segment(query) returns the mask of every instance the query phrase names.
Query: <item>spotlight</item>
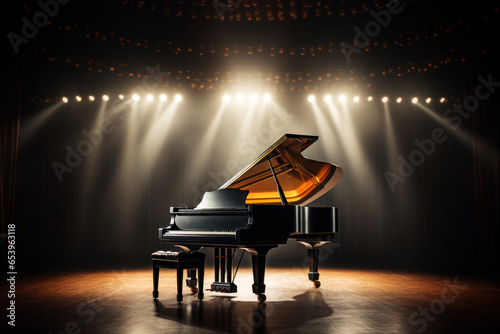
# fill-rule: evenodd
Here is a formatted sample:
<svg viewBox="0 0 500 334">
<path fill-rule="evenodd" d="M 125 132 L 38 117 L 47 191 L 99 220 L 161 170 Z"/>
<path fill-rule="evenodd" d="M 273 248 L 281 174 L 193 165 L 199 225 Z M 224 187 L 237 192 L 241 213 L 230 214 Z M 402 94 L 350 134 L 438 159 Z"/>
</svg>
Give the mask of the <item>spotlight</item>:
<svg viewBox="0 0 500 334">
<path fill-rule="evenodd" d="M 90 101 L 94 101 L 95 99 L 96 98 L 92 95 L 90 95 L 89 98 Z"/>
<path fill-rule="evenodd" d="M 412 98 L 412 103 L 415 104 L 418 102 L 418 98 L 417 97 L 413 97 L 415 98 Z"/>
<path fill-rule="evenodd" d="M 79 96 L 77 96 L 75 97 L 77 102 L 81 102 L 82 100 L 83 99 Z"/>
<path fill-rule="evenodd" d="M 139 101 L 140 99 L 139 95 L 137 94 L 133 94 L 132 96 L 132 100 L 135 101 Z"/>
<path fill-rule="evenodd" d="M 373 102 L 373 97 L 372 96 L 368 96 L 367 99 L 367 101 L 371 102 L 372 100 Z"/>
<path fill-rule="evenodd" d="M 388 101 L 388 97 L 386 96 L 385 95 L 382 99 L 383 104 L 384 103 L 387 103 Z"/>
<path fill-rule="evenodd" d="M 174 98 L 176 100 L 174 101 L 180 102 L 182 100 L 182 96 L 180 94 L 176 94 Z"/>
<path fill-rule="evenodd" d="M 152 101 L 153 99 L 153 95 L 152 94 L 148 94 L 146 97 L 147 101 Z"/>
<path fill-rule="evenodd" d="M 232 99 L 231 98 L 229 94 L 225 94 L 223 97 L 223 102 L 228 102 Z"/>
<path fill-rule="evenodd" d="M 108 101 L 109 100 L 109 96 L 107 95 L 103 95 L 102 98 L 104 101 Z"/>
<path fill-rule="evenodd" d="M 167 100 L 167 96 L 165 94 L 161 94 L 160 96 L 160 100 L 162 101 L 166 101 Z"/>
<path fill-rule="evenodd" d="M 428 104 L 431 103 L 432 100 L 429 96 L 426 100 L 427 105 Z"/>
<path fill-rule="evenodd" d="M 353 99 L 353 102 L 357 102 L 355 103 L 359 102 L 360 99 L 359 96 L 355 96 Z"/>
<path fill-rule="evenodd" d="M 271 95 L 267 93 L 264 95 L 264 101 L 269 102 L 271 99 Z"/>
<path fill-rule="evenodd" d="M 121 94 L 117 96 L 120 98 L 118 99 L 123 100 L 124 99 L 124 95 L 122 94 Z"/>
<path fill-rule="evenodd" d="M 338 100 L 341 102 L 345 102 L 346 100 L 346 96 L 343 94 L 339 96 Z"/>
<path fill-rule="evenodd" d="M 310 102 L 314 102 L 315 100 L 315 96 L 314 95 L 310 95 L 308 98 L 309 103 Z"/>
<path fill-rule="evenodd" d="M 242 102 L 244 98 L 242 94 L 237 94 L 236 99 L 238 102 Z"/>
<path fill-rule="evenodd" d="M 442 97 L 440 100 L 440 103 L 442 103 L 446 102 L 446 98 Z"/>
<path fill-rule="evenodd" d="M 402 102 L 402 98 L 400 97 L 399 96 L 396 100 L 397 103 L 401 103 Z"/>
<path fill-rule="evenodd" d="M 325 102 L 331 102 L 332 100 L 332 99 L 331 95 L 326 95 L 324 99 Z"/>
<path fill-rule="evenodd" d="M 62 102 L 64 103 L 68 103 L 68 98 L 66 97 L 62 97 Z"/>
<path fill-rule="evenodd" d="M 250 99 L 252 102 L 256 102 L 258 98 L 256 94 L 254 92 L 252 95 L 251 93 Z"/>
</svg>

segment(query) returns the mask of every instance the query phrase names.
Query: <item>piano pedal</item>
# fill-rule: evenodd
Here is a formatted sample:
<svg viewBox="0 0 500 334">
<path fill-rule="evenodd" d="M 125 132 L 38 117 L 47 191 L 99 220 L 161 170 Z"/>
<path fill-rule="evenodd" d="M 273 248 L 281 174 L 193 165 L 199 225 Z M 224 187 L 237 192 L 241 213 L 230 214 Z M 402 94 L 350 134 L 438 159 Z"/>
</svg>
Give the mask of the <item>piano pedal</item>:
<svg viewBox="0 0 500 334">
<path fill-rule="evenodd" d="M 237 286 L 233 283 L 218 282 L 214 282 L 211 286 L 210 291 L 225 293 L 236 293 L 237 291 Z"/>
<path fill-rule="evenodd" d="M 208 291 L 215 292 L 219 292 L 223 293 L 230 292 L 229 290 L 223 288 L 219 288 L 217 289 L 205 289 Z"/>
</svg>

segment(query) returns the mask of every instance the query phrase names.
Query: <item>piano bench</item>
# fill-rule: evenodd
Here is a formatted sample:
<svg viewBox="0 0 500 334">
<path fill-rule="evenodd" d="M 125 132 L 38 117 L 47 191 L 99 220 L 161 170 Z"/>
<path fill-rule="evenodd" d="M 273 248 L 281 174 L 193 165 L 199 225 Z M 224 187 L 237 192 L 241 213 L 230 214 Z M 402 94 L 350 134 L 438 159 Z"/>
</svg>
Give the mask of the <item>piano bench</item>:
<svg viewBox="0 0 500 334">
<path fill-rule="evenodd" d="M 203 291 L 204 267 L 206 255 L 202 252 L 172 251 L 157 251 L 151 254 L 153 265 L 153 298 L 158 299 L 159 267 L 177 269 L 177 300 L 179 304 L 183 299 L 182 292 L 183 270 L 187 268 L 189 277 L 186 280 L 187 285 L 190 287 L 193 293 L 198 293 L 198 298 L 201 302 L 204 296 Z M 198 280 L 196 278 L 196 269 L 198 272 Z M 198 288 L 196 288 L 197 280 L 198 282 Z"/>
</svg>

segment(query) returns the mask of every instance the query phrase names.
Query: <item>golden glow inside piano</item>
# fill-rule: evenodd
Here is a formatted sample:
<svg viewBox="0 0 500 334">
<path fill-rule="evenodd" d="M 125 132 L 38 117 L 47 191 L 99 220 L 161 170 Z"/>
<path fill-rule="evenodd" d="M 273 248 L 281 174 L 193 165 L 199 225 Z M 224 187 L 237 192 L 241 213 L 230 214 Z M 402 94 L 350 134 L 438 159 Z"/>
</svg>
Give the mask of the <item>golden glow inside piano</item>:
<svg viewBox="0 0 500 334">
<path fill-rule="evenodd" d="M 285 134 L 255 160 L 217 190 L 205 193 L 201 202 L 194 208 L 170 207 L 170 225 L 159 229 L 159 238 L 161 242 L 171 243 L 185 250 L 198 250 L 203 247 L 214 247 L 215 280 L 211 286 L 211 291 L 236 292 L 237 288 L 232 279 L 234 251 L 239 248 L 251 253 L 254 282 L 252 288 L 259 301 L 266 301 L 264 279 L 266 258 L 268 251 L 292 238 L 306 246 L 308 254 L 309 268 L 309 278 L 317 288 L 320 284 L 318 268 L 319 248 L 325 243 L 333 241 L 334 235 L 338 230 L 337 207 L 310 207 L 306 205 L 323 195 L 339 182 L 343 174 L 342 169 L 334 164 L 312 160 L 301 155 L 303 151 L 318 140 L 317 136 Z M 188 279 L 195 279 L 195 271 L 188 271 Z"/>
</svg>

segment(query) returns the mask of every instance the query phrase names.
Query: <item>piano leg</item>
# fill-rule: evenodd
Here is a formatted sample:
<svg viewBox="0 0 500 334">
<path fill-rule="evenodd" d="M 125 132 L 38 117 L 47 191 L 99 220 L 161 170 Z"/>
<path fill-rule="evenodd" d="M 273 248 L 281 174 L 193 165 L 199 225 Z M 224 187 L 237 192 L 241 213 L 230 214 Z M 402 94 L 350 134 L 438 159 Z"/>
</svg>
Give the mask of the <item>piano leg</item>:
<svg viewBox="0 0 500 334">
<path fill-rule="evenodd" d="M 305 246 L 307 250 L 308 256 L 309 271 L 308 276 L 310 281 L 312 281 L 315 287 L 319 288 L 321 284 L 319 280 L 319 251 L 321 246 L 326 243 L 330 241 L 306 241 L 296 240 Z"/>
<path fill-rule="evenodd" d="M 277 246 L 266 246 L 250 248 L 245 248 L 252 256 L 252 267 L 253 271 L 254 283 L 252 286 L 253 293 L 257 295 L 260 302 L 264 302 L 266 300 L 265 291 L 266 287 L 264 283 L 265 273 L 266 257 L 269 250 Z"/>
<path fill-rule="evenodd" d="M 190 287 L 192 293 L 195 294 L 198 292 L 197 284 L 196 269 L 187 269 L 187 273 L 186 284 L 187 287 Z"/>
</svg>

